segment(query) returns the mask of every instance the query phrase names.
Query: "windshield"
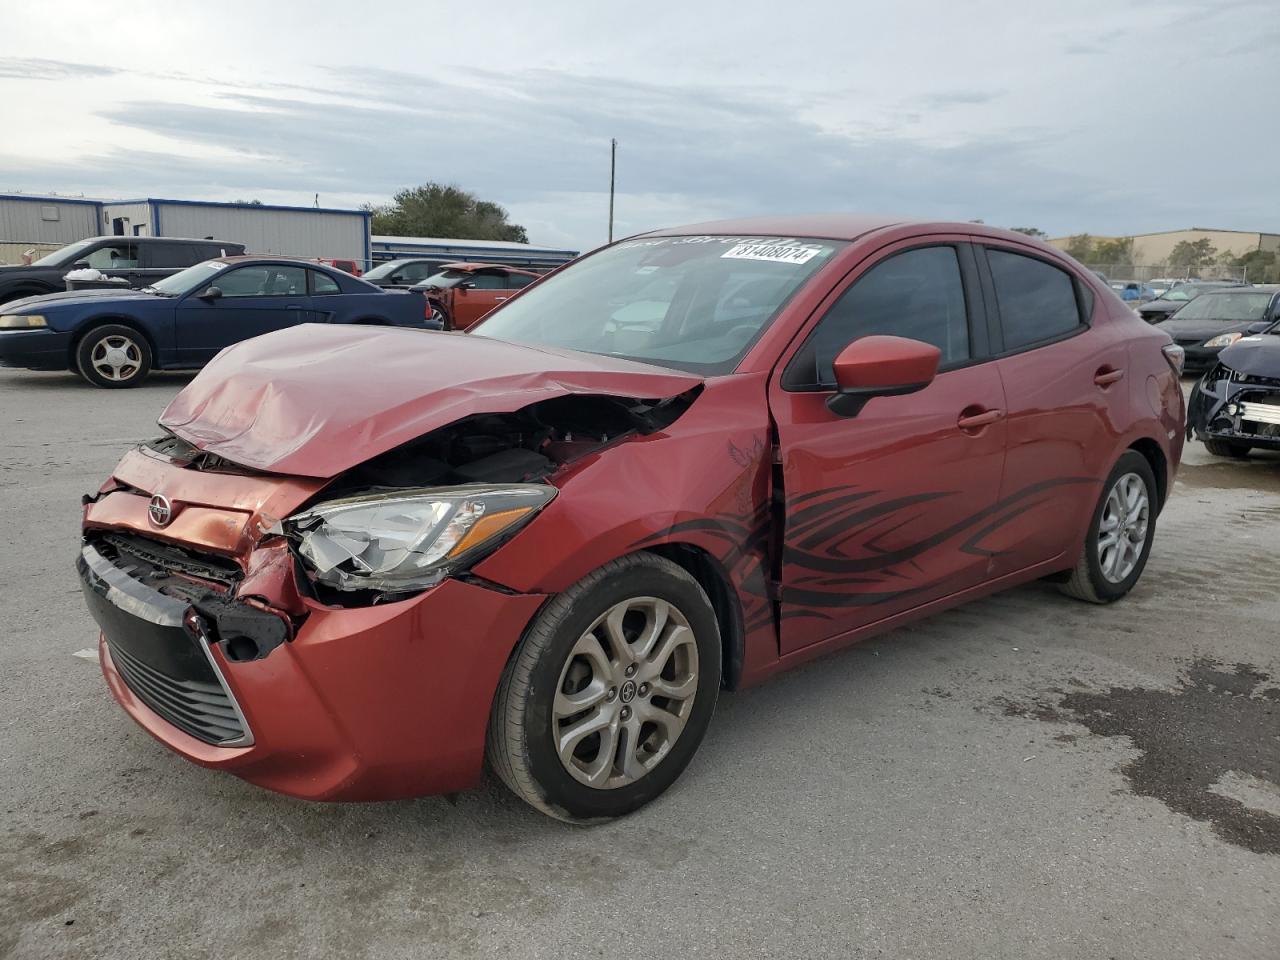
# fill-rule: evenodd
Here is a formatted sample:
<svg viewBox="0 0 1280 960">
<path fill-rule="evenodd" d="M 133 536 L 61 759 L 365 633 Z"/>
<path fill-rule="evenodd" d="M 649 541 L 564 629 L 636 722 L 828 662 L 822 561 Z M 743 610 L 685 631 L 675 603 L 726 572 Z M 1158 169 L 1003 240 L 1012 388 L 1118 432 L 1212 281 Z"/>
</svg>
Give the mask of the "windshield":
<svg viewBox="0 0 1280 960">
<path fill-rule="evenodd" d="M 415 286 L 432 286 L 440 288 L 451 288 L 461 281 L 473 277 L 472 273 L 468 271 L 456 270 L 444 270 L 420 280 Z"/>
<path fill-rule="evenodd" d="M 1199 297 L 1176 312 L 1176 319 L 1196 319 L 1222 321 L 1252 321 L 1264 319 L 1267 307 L 1274 295 L 1268 291 L 1261 292 L 1242 292 L 1216 293 Z"/>
<path fill-rule="evenodd" d="M 1163 294 L 1157 299 L 1179 302 L 1186 302 L 1195 299 L 1205 292 L 1205 288 L 1193 285 L 1184 285 L 1169 290 Z"/>
<path fill-rule="evenodd" d="M 92 239 L 78 242 L 52 252 L 32 262 L 31 266 L 47 266 L 54 267 L 67 265 L 73 263 L 78 259 L 80 254 L 93 245 L 97 241 Z"/>
<path fill-rule="evenodd" d="M 409 261 L 400 260 L 398 261 L 391 261 L 380 265 L 364 273 L 363 277 L 368 280 L 374 280 L 387 278 L 392 274 L 404 268 Z"/>
<path fill-rule="evenodd" d="M 730 372 L 792 294 L 845 244 L 836 241 L 770 237 L 687 236 L 644 238 L 624 242 L 576 262 L 495 312 L 474 330 L 485 337 L 634 359 L 710 375 Z"/>
<path fill-rule="evenodd" d="M 178 296 L 194 290 L 210 280 L 220 271 L 226 268 L 227 264 L 220 260 L 209 260 L 188 268 L 161 280 L 145 289 L 166 296 Z"/>
</svg>

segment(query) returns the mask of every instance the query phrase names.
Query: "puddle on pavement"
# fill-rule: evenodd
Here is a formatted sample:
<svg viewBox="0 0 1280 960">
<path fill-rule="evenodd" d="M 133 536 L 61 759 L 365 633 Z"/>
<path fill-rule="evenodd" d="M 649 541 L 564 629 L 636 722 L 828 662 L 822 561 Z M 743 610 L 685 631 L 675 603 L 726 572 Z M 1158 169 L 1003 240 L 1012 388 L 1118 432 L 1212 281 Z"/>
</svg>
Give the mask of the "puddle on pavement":
<svg viewBox="0 0 1280 960">
<path fill-rule="evenodd" d="M 1063 693 L 1056 704 L 1041 702 L 1022 704 L 1000 699 L 995 704 L 1004 715 L 1029 717 L 1052 723 L 1077 722 L 1099 737 L 1128 737 L 1141 755 L 1120 768 L 1135 795 L 1156 798 L 1174 811 L 1210 824 L 1221 839 L 1257 853 L 1280 855 L 1280 682 L 1249 664 L 1225 665 L 1205 657 L 1191 662 L 1174 690 L 1114 686 L 1105 692 L 1075 690 Z"/>
</svg>

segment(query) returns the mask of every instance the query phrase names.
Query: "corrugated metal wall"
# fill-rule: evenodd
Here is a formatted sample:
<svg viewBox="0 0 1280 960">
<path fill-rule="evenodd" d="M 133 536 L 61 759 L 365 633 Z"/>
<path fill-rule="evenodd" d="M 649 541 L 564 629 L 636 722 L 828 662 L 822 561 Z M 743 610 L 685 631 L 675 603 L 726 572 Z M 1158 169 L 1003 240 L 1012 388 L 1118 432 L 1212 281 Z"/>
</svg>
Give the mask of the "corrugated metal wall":
<svg viewBox="0 0 1280 960">
<path fill-rule="evenodd" d="M 61 246 L 99 233 L 99 204 L 92 202 L 75 202 L 50 198 L 1 196 L 0 201 L 0 242 L 7 244 L 52 244 Z"/>
<path fill-rule="evenodd" d="M 157 200 L 162 236 L 202 238 L 210 235 L 216 239 L 243 243 L 248 253 L 271 254 L 304 257 L 349 258 L 364 262 L 366 256 L 366 219 L 363 214 L 321 210 L 287 209 L 272 207 L 227 207 L 186 203 L 178 204 Z"/>
<path fill-rule="evenodd" d="M 122 234 L 128 236 L 158 236 L 156 225 L 152 223 L 153 213 L 150 203 L 143 201 L 136 202 L 105 202 L 103 206 L 104 222 L 103 234 L 116 234 L 115 219 L 123 219 Z"/>
</svg>

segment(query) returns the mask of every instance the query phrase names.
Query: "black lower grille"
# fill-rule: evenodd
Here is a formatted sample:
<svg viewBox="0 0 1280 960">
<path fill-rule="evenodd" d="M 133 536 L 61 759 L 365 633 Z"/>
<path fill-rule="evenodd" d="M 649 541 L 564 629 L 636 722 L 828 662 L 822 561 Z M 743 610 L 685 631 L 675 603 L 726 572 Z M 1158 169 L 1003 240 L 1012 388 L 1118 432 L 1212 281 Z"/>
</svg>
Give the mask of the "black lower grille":
<svg viewBox="0 0 1280 960">
<path fill-rule="evenodd" d="M 237 711 L 220 683 L 173 679 L 154 669 L 130 654 L 120 646 L 109 642 L 108 647 L 118 672 L 133 693 L 157 714 L 183 731 L 207 743 L 220 744 L 242 739 L 246 733 Z"/>
</svg>

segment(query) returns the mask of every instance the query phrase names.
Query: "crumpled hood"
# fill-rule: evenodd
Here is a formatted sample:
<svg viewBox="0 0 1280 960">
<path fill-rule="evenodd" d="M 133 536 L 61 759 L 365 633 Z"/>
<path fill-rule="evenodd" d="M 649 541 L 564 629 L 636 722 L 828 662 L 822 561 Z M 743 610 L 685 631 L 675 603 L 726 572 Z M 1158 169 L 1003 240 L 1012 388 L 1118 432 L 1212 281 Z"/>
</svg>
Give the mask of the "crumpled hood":
<svg viewBox="0 0 1280 960">
<path fill-rule="evenodd" d="M 440 427 L 475 414 L 511 412 L 535 402 L 570 394 L 602 394 L 651 400 L 676 396 L 703 382 L 695 375 L 620 359 L 520 345 L 463 333 L 438 333 L 393 328 L 305 324 L 248 340 L 225 349 L 169 404 L 159 424 L 199 448 L 246 467 L 290 475 L 327 478 Z"/>
<path fill-rule="evenodd" d="M 1244 375 L 1280 379 L 1280 335 L 1272 334 L 1263 334 L 1244 338 L 1222 350 L 1218 357 L 1219 362 Z"/>
</svg>

